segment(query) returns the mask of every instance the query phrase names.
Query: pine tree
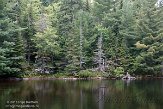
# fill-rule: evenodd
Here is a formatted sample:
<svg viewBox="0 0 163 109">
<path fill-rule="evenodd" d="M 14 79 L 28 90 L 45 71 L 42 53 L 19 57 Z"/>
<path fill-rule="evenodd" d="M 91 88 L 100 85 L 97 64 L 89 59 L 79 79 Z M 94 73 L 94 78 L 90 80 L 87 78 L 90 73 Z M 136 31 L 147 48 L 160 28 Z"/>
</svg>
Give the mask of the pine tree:
<svg viewBox="0 0 163 109">
<path fill-rule="evenodd" d="M 15 4 L 14 0 L 13 2 L 4 1 L 0 1 L 2 4 L 1 3 L 0 21 L 1 28 L 0 35 L 0 44 L 1 42 L 0 49 L 0 55 L 1 53 L 0 60 L 0 75 L 3 76 L 15 76 L 22 71 L 23 54 L 22 49 L 23 51 L 22 42 L 21 31 L 22 29 L 20 28 L 19 21 L 17 15 L 18 17 L 17 11 L 18 13 L 17 6 L 19 5 L 13 5 Z M 14 16 L 10 16 L 11 12 L 15 12 Z"/>
<path fill-rule="evenodd" d="M 140 41 L 143 44 L 147 46 L 144 48 L 138 48 L 136 49 L 141 49 L 140 53 L 136 58 L 134 66 L 135 72 L 142 72 L 145 74 L 160 74 L 162 66 L 162 26 L 163 28 L 162 21 L 162 17 L 163 13 L 162 12 L 162 8 L 157 8 L 154 6 L 155 2 L 154 0 L 151 0 L 146 2 L 145 6 L 141 7 L 141 12 L 138 17 L 139 17 L 138 27 L 137 28 L 137 32 L 139 33 Z M 140 14 L 142 13 L 147 13 L 145 14 Z M 150 6 L 150 10 L 149 8 Z"/>
<path fill-rule="evenodd" d="M 58 36 L 56 34 L 56 28 L 52 25 L 54 25 L 55 21 L 52 20 L 55 20 L 57 16 L 55 14 L 58 8 L 58 5 L 56 3 L 46 6 L 44 6 L 40 3 L 38 4 L 39 8 L 38 12 L 36 12 L 35 20 L 35 24 L 36 34 L 34 36 L 33 40 L 36 44 L 37 52 L 36 61 L 37 69 L 39 69 L 41 73 L 50 73 L 50 72 L 50 68 L 53 68 L 51 70 L 55 70 L 54 69 L 54 65 L 56 62 L 54 61 L 54 57 L 58 56 L 58 55 L 60 51 L 60 46 L 57 41 L 58 40 Z"/>
<path fill-rule="evenodd" d="M 78 41 L 79 32 L 76 25 L 75 26 L 75 21 L 77 12 L 81 9 L 82 5 L 82 4 L 81 0 L 78 1 L 74 0 L 63 0 L 61 3 L 59 12 L 60 12 L 58 16 L 58 35 L 60 36 L 60 40 L 59 40 L 61 47 L 63 51 L 62 59 L 61 60 L 65 62 L 61 64 L 64 64 L 68 72 L 70 72 L 78 70 L 80 68 L 80 64 L 79 57 L 80 59 L 79 46 L 79 39 Z"/>
<path fill-rule="evenodd" d="M 30 64 L 35 62 L 35 58 L 37 49 L 35 46 L 36 46 L 35 42 L 31 39 L 33 39 L 35 34 L 36 34 L 35 24 L 35 20 L 38 12 L 39 10 L 37 9 L 41 7 L 39 7 L 40 5 L 39 0 L 34 0 L 30 1 L 22 1 L 22 12 L 23 10 L 22 15 L 22 26 L 26 28 L 24 32 L 23 30 L 23 34 L 22 32 L 24 40 L 25 52 L 27 62 Z"/>
</svg>

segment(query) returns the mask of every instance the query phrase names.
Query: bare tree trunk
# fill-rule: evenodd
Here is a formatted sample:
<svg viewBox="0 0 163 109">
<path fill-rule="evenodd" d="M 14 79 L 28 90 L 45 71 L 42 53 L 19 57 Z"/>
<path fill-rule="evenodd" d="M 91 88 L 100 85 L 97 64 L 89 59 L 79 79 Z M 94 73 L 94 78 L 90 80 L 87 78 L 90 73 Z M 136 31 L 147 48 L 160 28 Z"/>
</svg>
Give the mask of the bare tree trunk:
<svg viewBox="0 0 163 109">
<path fill-rule="evenodd" d="M 97 65 L 97 69 L 100 71 L 104 71 L 105 69 L 105 60 L 106 62 L 105 58 L 102 47 L 103 40 L 102 37 L 102 32 L 99 38 L 98 37 L 97 50 L 95 52 L 95 61 Z"/>
<path fill-rule="evenodd" d="M 157 0 L 156 4 L 154 5 L 157 7 L 163 6 L 163 0 Z"/>
<path fill-rule="evenodd" d="M 48 27 L 47 24 L 47 18 L 44 14 L 44 10 L 42 6 L 41 8 L 41 12 L 40 19 L 38 22 L 38 26 L 37 24 L 38 28 L 38 29 L 40 32 L 44 32 L 47 28 Z"/>
<path fill-rule="evenodd" d="M 98 63 L 98 69 L 101 71 L 105 70 L 104 69 L 104 61 L 103 56 L 104 56 L 102 48 L 102 32 L 98 40 L 98 61 L 97 59 Z"/>
<path fill-rule="evenodd" d="M 24 38 L 24 42 L 26 42 L 27 55 L 26 53 L 27 57 L 27 62 L 30 63 L 30 55 L 31 57 L 30 48 L 30 44 L 28 43 L 29 41 L 28 40 Z M 32 8 L 31 3 L 32 5 L 31 1 L 32 0 L 29 1 L 30 5 L 30 8 L 28 10 L 28 19 L 27 17 L 28 21 L 28 28 L 30 29 L 32 24 L 32 20 L 30 16 L 31 11 L 32 13 Z"/>
<path fill-rule="evenodd" d="M 82 18 L 80 18 L 80 69 L 82 69 L 83 59 L 83 35 L 82 22 Z"/>
<path fill-rule="evenodd" d="M 102 61 L 102 36 L 100 36 L 100 38 L 98 40 L 98 50 L 99 62 L 98 61 L 100 71 L 102 71 L 102 63 L 101 65 Z"/>
</svg>

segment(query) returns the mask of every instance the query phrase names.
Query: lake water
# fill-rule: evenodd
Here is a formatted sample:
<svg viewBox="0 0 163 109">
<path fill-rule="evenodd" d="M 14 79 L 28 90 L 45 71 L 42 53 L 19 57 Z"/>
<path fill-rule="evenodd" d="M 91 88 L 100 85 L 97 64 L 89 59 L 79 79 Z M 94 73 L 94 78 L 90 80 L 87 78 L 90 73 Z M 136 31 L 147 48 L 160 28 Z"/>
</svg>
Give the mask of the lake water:
<svg viewBox="0 0 163 109">
<path fill-rule="evenodd" d="M 134 81 L 110 80 L 78 80 L 74 81 L 70 80 L 32 80 L 30 81 L 0 81 L 0 109 L 28 109 L 43 109 L 163 109 L 163 80 L 146 80 L 142 81 L 138 80 Z"/>
</svg>

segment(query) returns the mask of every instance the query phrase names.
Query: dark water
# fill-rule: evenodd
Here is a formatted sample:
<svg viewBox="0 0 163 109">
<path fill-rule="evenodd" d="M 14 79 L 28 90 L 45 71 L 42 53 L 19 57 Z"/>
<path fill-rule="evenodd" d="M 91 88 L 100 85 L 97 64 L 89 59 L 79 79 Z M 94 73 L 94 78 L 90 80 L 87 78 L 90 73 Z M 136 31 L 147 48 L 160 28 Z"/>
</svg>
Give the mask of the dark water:
<svg viewBox="0 0 163 109">
<path fill-rule="evenodd" d="M 162 109 L 163 109 L 163 80 L 157 80 L 133 81 L 111 80 L 79 80 L 75 81 L 65 80 L 35 80 L 31 81 L 0 81 L 0 109 L 19 109 L 22 105 L 22 109 L 26 109 L 25 107 L 31 107 L 27 109 Z"/>
</svg>

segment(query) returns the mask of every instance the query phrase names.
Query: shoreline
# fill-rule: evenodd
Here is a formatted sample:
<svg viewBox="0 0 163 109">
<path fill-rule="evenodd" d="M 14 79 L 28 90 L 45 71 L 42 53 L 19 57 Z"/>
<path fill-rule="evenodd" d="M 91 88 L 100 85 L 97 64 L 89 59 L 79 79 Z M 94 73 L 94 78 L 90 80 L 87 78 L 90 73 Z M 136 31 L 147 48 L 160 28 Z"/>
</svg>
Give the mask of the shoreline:
<svg viewBox="0 0 163 109">
<path fill-rule="evenodd" d="M 27 77 L 23 78 L 15 77 L 11 77 L 7 78 L 0 78 L 0 81 L 22 81 L 37 80 L 123 80 L 121 78 L 117 78 L 115 77 L 111 78 L 101 77 L 91 77 L 85 78 L 71 77 L 58 77 L 60 78 L 54 77 Z M 163 77 L 136 77 L 135 81 L 136 80 L 149 80 L 154 79 L 159 80 L 163 80 Z M 134 80 L 129 80 L 132 81 Z"/>
<path fill-rule="evenodd" d="M 10 78 L 0 78 L 0 81 L 4 80 L 15 81 L 13 80 L 18 81 L 22 81 L 35 80 L 105 80 L 103 79 L 107 80 L 106 79 L 110 80 L 110 79 L 102 77 L 94 77 L 84 78 L 70 77 L 63 77 L 59 78 L 53 77 L 33 77 L 21 78 L 14 77 Z"/>
</svg>

